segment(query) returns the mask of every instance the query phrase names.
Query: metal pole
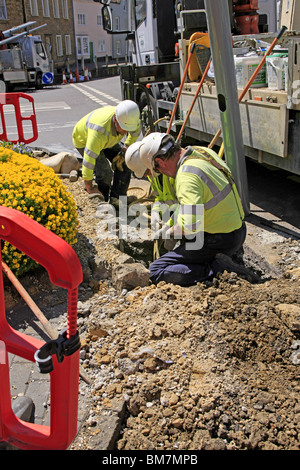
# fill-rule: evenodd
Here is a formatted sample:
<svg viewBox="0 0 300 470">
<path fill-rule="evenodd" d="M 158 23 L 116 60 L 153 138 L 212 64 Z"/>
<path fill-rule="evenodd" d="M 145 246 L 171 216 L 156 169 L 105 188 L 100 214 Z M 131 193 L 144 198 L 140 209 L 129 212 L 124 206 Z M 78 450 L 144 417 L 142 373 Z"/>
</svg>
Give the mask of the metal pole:
<svg viewBox="0 0 300 470">
<path fill-rule="evenodd" d="M 226 157 L 226 161 L 231 170 L 239 192 L 244 210 L 246 216 L 250 213 L 248 194 L 248 185 L 240 113 L 233 55 L 228 2 L 223 0 L 204 0 L 210 41 L 212 58 L 216 85 L 225 153 Z"/>
<path fill-rule="evenodd" d="M 74 9 L 74 5 L 73 0 L 71 0 L 72 13 L 73 19 L 73 30 L 74 44 L 74 48 L 75 64 L 75 68 L 77 72 L 78 70 L 78 61 L 77 48 L 76 37 L 75 24 Z"/>
</svg>

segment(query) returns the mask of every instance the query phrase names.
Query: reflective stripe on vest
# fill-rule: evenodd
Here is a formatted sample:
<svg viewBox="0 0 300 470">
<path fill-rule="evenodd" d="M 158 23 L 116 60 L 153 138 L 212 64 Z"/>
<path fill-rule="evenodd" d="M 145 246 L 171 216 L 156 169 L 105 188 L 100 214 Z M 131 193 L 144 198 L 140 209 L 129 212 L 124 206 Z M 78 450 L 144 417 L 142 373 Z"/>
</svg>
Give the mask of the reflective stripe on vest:
<svg viewBox="0 0 300 470">
<path fill-rule="evenodd" d="M 229 195 L 232 189 L 229 183 L 221 190 L 217 187 L 215 183 L 211 180 L 207 174 L 200 169 L 200 168 L 188 165 L 184 165 L 182 168 L 182 172 L 192 173 L 198 176 L 208 187 L 213 195 L 213 196 L 208 202 L 204 203 L 205 210 L 208 210 L 215 206 Z"/>
<path fill-rule="evenodd" d="M 107 138 L 109 136 L 109 132 L 106 132 L 106 131 L 105 127 L 98 125 L 94 123 L 91 123 L 90 120 L 94 112 L 92 112 L 88 117 L 86 123 L 86 129 L 90 129 L 94 130 L 103 134 L 106 134 Z"/>
<path fill-rule="evenodd" d="M 196 220 L 190 224 L 186 223 L 184 224 L 185 229 L 191 232 L 199 232 L 199 231 L 203 225 L 203 206 L 202 204 L 198 205 L 190 205 L 185 204 L 184 206 L 179 206 L 179 210 L 178 214 L 182 217 L 186 217 L 187 219 L 193 216 L 196 217 Z"/>
</svg>

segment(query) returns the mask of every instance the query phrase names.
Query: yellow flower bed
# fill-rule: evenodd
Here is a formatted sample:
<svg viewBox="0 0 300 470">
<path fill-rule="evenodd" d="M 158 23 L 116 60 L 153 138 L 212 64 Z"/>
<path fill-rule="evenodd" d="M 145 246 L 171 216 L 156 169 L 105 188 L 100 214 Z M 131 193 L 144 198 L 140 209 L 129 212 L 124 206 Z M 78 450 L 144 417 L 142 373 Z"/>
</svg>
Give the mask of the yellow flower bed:
<svg viewBox="0 0 300 470">
<path fill-rule="evenodd" d="M 53 169 L 47 167 L 34 158 L 27 155 L 17 153 L 7 148 L 0 147 L 0 205 L 12 208 L 22 212 L 59 236 L 71 245 L 76 243 L 77 227 L 78 229 L 77 209 L 73 198 L 61 181 L 55 174 Z M 2 259 L 17 276 L 30 271 L 37 266 L 37 263 L 8 243 L 2 240 Z"/>
</svg>

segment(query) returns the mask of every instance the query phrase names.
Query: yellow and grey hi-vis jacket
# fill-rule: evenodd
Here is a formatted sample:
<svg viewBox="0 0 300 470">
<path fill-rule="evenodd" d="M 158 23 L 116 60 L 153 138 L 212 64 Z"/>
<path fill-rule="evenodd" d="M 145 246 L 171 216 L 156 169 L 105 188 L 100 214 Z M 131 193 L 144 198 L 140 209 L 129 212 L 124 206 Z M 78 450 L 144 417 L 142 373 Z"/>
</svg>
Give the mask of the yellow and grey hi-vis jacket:
<svg viewBox="0 0 300 470">
<path fill-rule="evenodd" d="M 176 215 L 176 219 L 184 234 L 189 235 L 196 234 L 202 230 L 208 233 L 229 233 L 241 227 L 244 214 L 241 201 L 230 171 L 225 162 L 219 158 L 217 154 L 212 150 L 204 147 L 193 146 L 186 149 L 186 151 L 179 161 L 177 167 L 177 172 L 175 180 L 175 188 L 176 194 L 179 204 Z"/>
<path fill-rule="evenodd" d="M 84 180 L 92 180 L 93 178 L 95 163 L 101 151 L 108 148 L 111 148 L 122 140 L 124 136 L 117 133 L 113 120 L 116 107 L 110 106 L 104 106 L 86 115 L 78 121 L 73 130 L 72 138 L 73 140 L 73 145 L 77 148 L 84 148 L 83 162 L 82 167 L 82 175 Z M 127 148 L 138 139 L 141 131 L 140 122 L 136 130 L 128 133 L 127 137 L 124 143 Z"/>
</svg>

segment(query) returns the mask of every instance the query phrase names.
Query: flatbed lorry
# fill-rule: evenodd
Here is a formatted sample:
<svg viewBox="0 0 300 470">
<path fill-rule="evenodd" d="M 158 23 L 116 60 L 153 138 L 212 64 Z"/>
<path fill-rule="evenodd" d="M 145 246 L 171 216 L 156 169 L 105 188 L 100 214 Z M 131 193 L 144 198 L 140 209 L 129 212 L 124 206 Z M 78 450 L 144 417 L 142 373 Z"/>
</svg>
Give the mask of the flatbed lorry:
<svg viewBox="0 0 300 470">
<path fill-rule="evenodd" d="M 1 32 L 0 45 L 0 79 L 2 82 L 2 92 L 9 92 L 16 86 L 21 85 L 27 87 L 33 87 L 40 89 L 45 85 L 53 83 L 53 74 L 51 71 L 51 64 L 44 45 L 42 41 L 39 37 L 31 34 L 38 28 L 28 29 L 37 22 L 29 22 Z M 20 32 L 23 28 L 26 31 Z"/>
<path fill-rule="evenodd" d="M 207 26 L 203 0 L 194 0 L 176 1 L 172 0 L 156 1 L 137 0 L 129 2 L 127 36 L 132 52 L 132 63 L 120 67 L 121 90 L 123 99 L 132 99 L 139 104 L 145 133 L 148 128 L 165 132 L 168 128 L 168 121 L 173 111 L 179 87 L 182 83 L 189 54 L 191 36 L 197 32 L 207 33 Z M 240 103 L 241 124 L 245 156 L 255 160 L 300 175 L 300 32 L 288 29 L 278 42 L 277 48 L 273 52 L 284 56 L 284 65 L 285 73 L 284 86 L 268 86 L 267 80 L 261 85 L 257 83 L 250 87 Z M 276 36 L 280 25 L 280 17 L 270 26 L 264 18 L 274 18 L 274 10 L 277 5 L 276 0 L 269 2 L 269 11 L 264 1 L 263 20 L 256 19 L 252 28 L 247 25 L 247 15 L 252 19 L 259 11 L 259 1 L 228 0 L 234 57 L 237 63 L 240 58 L 246 61 L 248 57 L 257 56 L 258 62 Z M 219 104 L 213 73 L 205 80 L 182 134 L 182 142 L 201 143 L 206 146 L 213 140 L 221 125 Z M 179 132 L 192 103 L 202 74 L 194 80 L 188 73 L 182 87 L 177 111 L 170 132 L 177 136 Z M 108 0 L 99 0 L 103 4 L 102 11 L 104 28 L 110 33 L 115 33 L 113 27 L 114 21 Z M 237 92 L 239 97 L 244 85 L 237 80 Z M 201 49 L 197 56 L 198 64 L 201 72 Z M 216 141 L 216 147 L 222 145 L 222 134 Z M 265 69 L 265 78 L 267 74 L 267 63 Z"/>
</svg>

